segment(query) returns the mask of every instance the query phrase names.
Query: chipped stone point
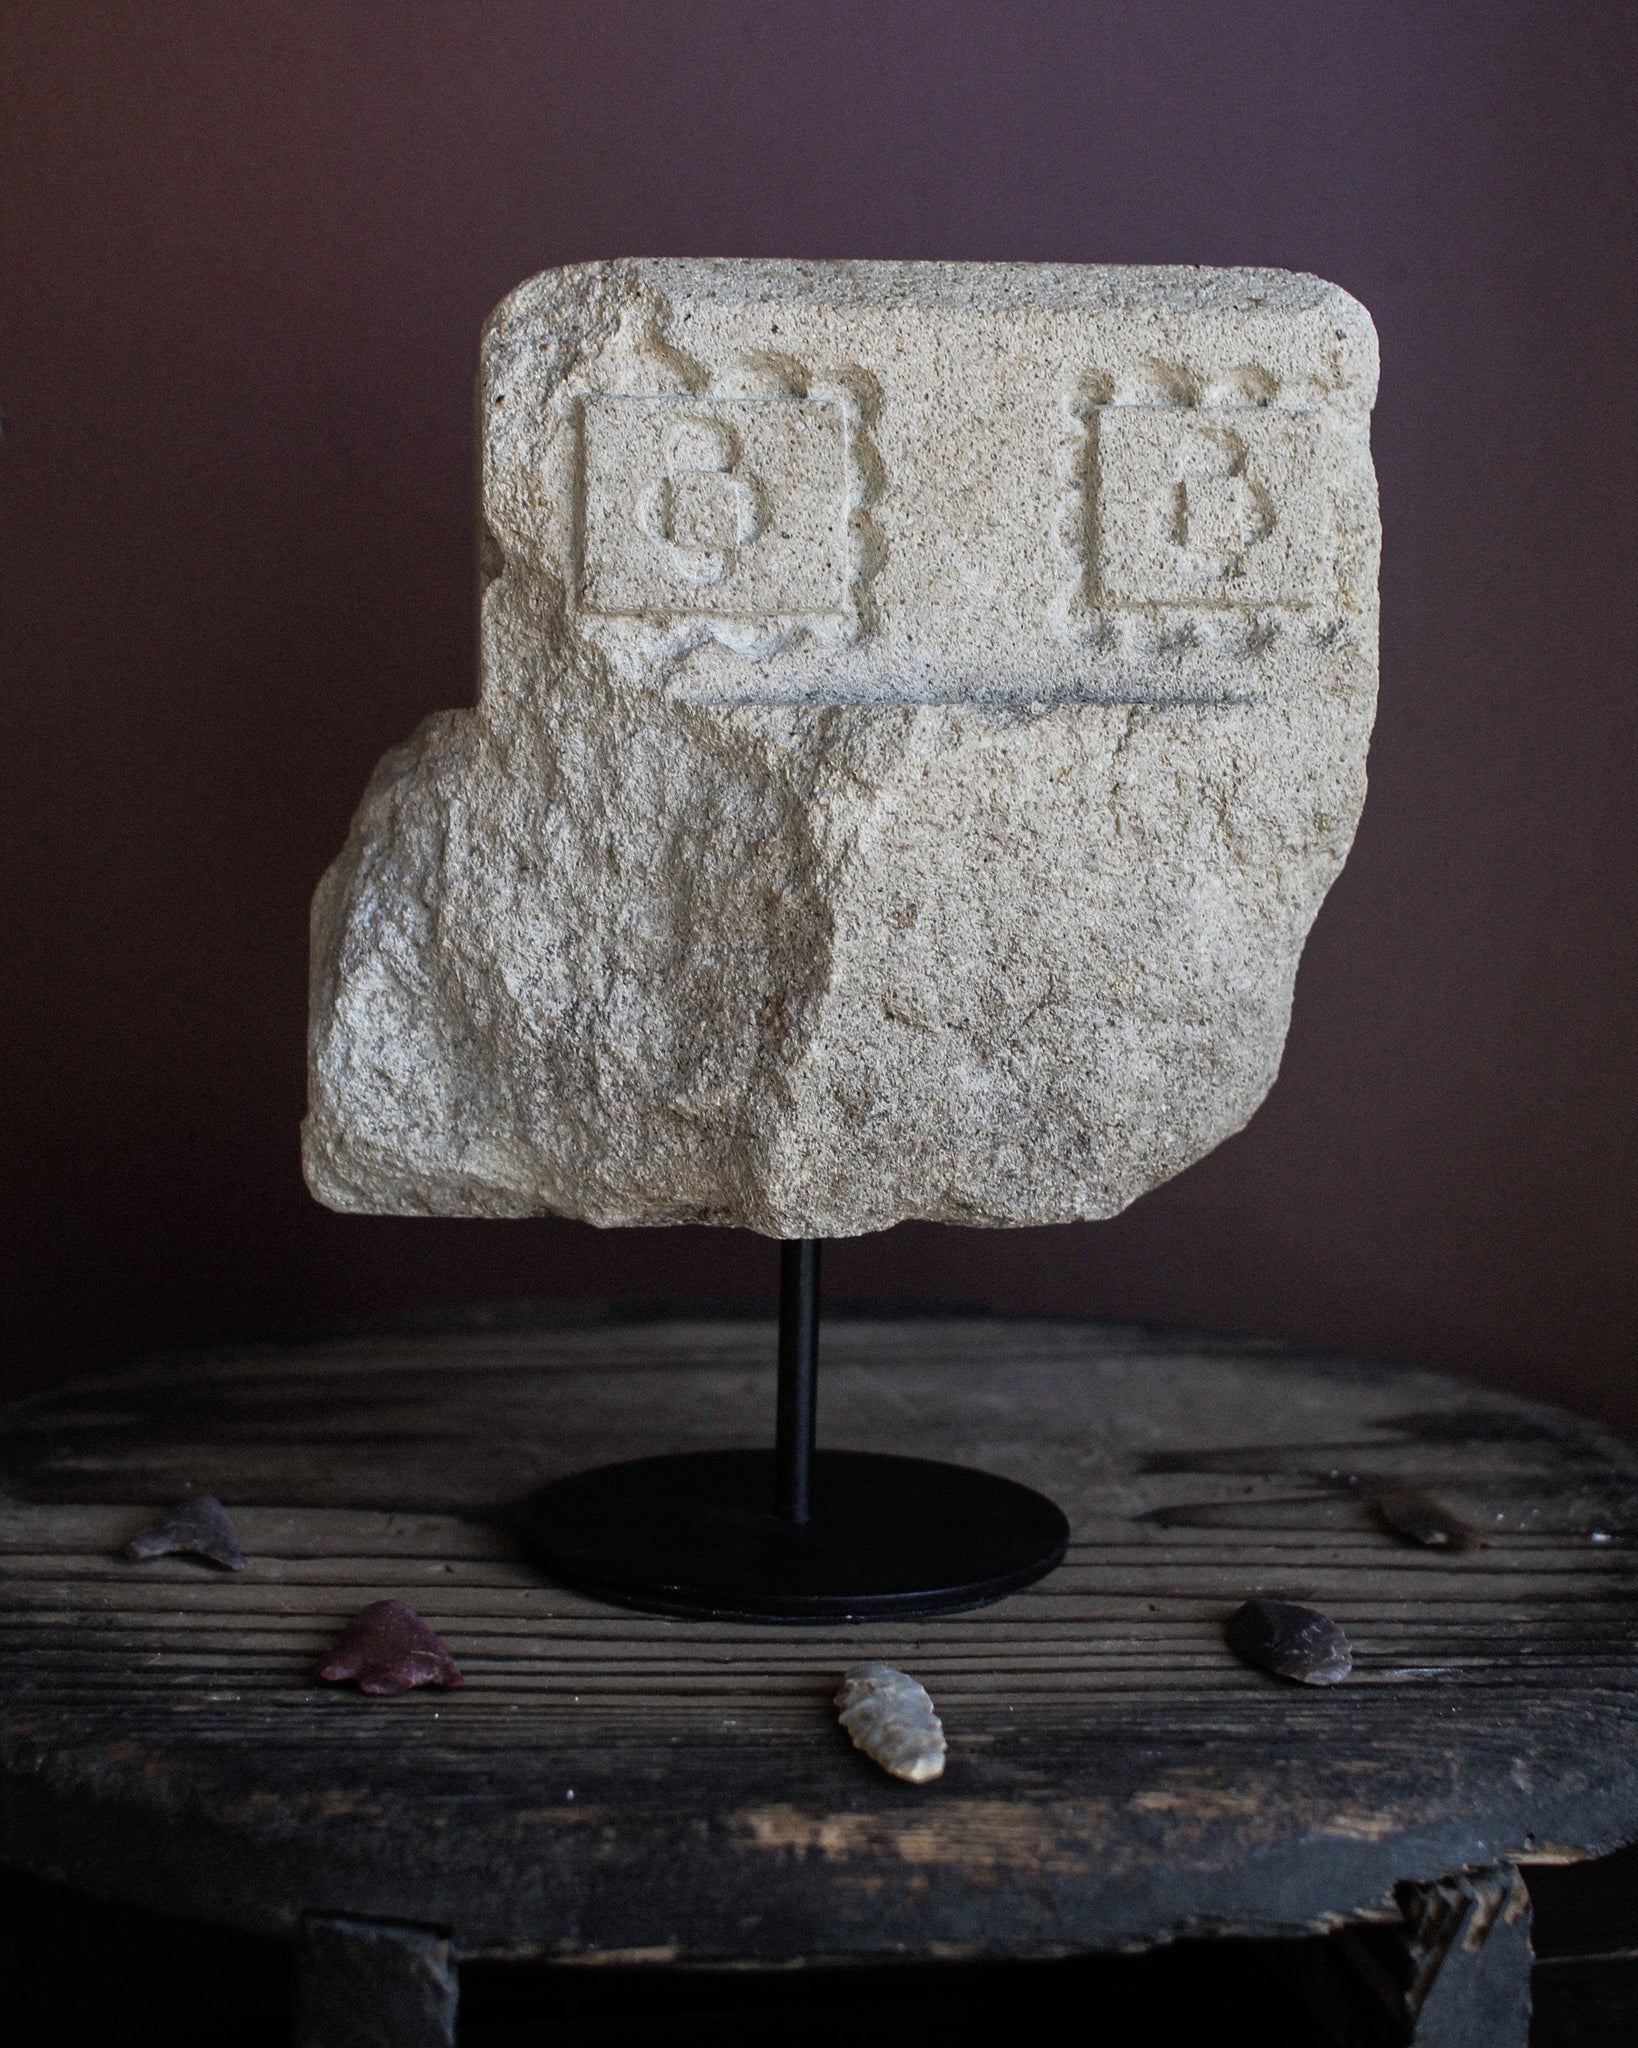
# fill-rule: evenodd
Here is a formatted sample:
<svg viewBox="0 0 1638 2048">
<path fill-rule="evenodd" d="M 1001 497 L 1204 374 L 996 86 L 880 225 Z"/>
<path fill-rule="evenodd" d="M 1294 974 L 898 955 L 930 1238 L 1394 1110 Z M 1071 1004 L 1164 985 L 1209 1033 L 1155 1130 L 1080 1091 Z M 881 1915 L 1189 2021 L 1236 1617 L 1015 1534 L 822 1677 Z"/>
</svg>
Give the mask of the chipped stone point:
<svg viewBox="0 0 1638 2048">
<path fill-rule="evenodd" d="M 1229 1648 L 1245 1661 L 1276 1676 L 1311 1685 L 1329 1685 L 1343 1682 L 1352 1671 L 1352 1650 L 1345 1632 L 1324 1612 L 1295 1602 L 1259 1597 L 1247 1601 L 1229 1618 L 1224 1631 Z"/>
<path fill-rule="evenodd" d="M 140 1561 L 175 1553 L 196 1555 L 230 1570 L 244 1570 L 250 1562 L 239 1547 L 233 1521 L 218 1497 L 205 1493 L 180 1504 L 156 1523 L 142 1530 L 126 1544 L 125 1555 L 129 1560 Z"/>
<path fill-rule="evenodd" d="M 370 1604 L 345 1628 L 317 1676 L 329 1682 L 356 1681 L 361 1693 L 391 1696 L 426 1684 L 459 1688 L 465 1681 L 447 1644 L 413 1608 L 399 1599 L 384 1599 Z"/>
<path fill-rule="evenodd" d="M 943 1728 L 928 1692 L 913 1677 L 885 1663 L 870 1661 L 849 1667 L 836 1699 L 840 1723 L 856 1746 L 890 1774 L 911 1783 L 925 1783 L 941 1775 L 945 1766 L 946 1746 Z"/>
<path fill-rule="evenodd" d="M 605 1225 L 716 1222 L 788 1237 L 857 1234 L 910 1218 L 1014 1226 L 1109 1216 L 1241 1127 L 1276 1077 L 1303 940 L 1354 835 L 1375 698 L 1378 528 L 1368 438 L 1377 349 L 1365 311 L 1337 287 L 1282 271 L 669 260 L 592 264 L 531 279 L 492 315 L 481 346 L 481 688 L 475 708 L 438 714 L 384 758 L 314 903 L 306 1176 L 334 1208 L 399 1214 L 570 1215 Z"/>
</svg>

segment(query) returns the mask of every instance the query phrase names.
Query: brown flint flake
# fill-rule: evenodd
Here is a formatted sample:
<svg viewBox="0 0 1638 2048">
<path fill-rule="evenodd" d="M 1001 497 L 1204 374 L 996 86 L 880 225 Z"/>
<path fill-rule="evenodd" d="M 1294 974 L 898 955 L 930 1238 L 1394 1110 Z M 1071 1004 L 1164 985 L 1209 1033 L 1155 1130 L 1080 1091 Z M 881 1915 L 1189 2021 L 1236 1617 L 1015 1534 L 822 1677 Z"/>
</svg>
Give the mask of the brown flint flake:
<svg viewBox="0 0 1638 2048">
<path fill-rule="evenodd" d="M 1490 1540 L 1432 1497 L 1412 1489 L 1390 1488 L 1374 1494 L 1370 1503 L 1378 1519 L 1392 1533 L 1426 1547 L 1462 1550 L 1489 1546 Z"/>
<path fill-rule="evenodd" d="M 1344 1632 L 1323 1611 L 1279 1599 L 1253 1598 L 1242 1605 L 1229 1620 L 1224 1633 L 1230 1650 L 1250 1664 L 1284 1678 L 1311 1685 L 1334 1685 L 1347 1678 L 1352 1668 L 1352 1651 Z"/>
<path fill-rule="evenodd" d="M 239 1547 L 233 1523 L 218 1497 L 207 1493 L 180 1504 L 158 1522 L 140 1531 L 125 1547 L 126 1558 L 138 1561 L 178 1552 L 195 1555 L 232 1570 L 243 1570 L 249 1562 Z"/>
<path fill-rule="evenodd" d="M 456 1688 L 465 1682 L 447 1645 L 409 1605 L 394 1598 L 371 1603 L 345 1628 L 332 1653 L 317 1673 L 321 1679 L 337 1682 L 355 1680 L 363 1693 L 382 1695 L 396 1694 L 427 1684 Z"/>
</svg>

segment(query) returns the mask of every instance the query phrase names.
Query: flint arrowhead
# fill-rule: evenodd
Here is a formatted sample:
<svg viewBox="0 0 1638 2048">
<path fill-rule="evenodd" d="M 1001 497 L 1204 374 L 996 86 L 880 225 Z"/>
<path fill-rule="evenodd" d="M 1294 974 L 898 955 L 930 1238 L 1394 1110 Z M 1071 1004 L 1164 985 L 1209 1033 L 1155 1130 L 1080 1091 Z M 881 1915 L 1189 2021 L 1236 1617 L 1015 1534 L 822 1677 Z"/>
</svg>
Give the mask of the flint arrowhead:
<svg viewBox="0 0 1638 2048">
<path fill-rule="evenodd" d="M 218 1497 L 206 1493 L 180 1504 L 158 1522 L 141 1531 L 127 1543 L 125 1554 L 129 1559 L 138 1561 L 174 1553 L 194 1554 L 234 1571 L 245 1569 L 249 1561 L 239 1547 L 233 1522 Z"/>
<path fill-rule="evenodd" d="M 1246 1662 L 1280 1677 L 1311 1685 L 1332 1685 L 1348 1678 L 1352 1668 L 1352 1649 L 1342 1629 L 1322 1611 L 1297 1603 L 1258 1597 L 1244 1603 L 1226 1623 L 1225 1636 L 1229 1647 Z"/>
<path fill-rule="evenodd" d="M 387 1598 L 369 1605 L 346 1627 L 318 1676 L 332 1682 L 356 1681 L 362 1692 L 379 1695 L 397 1694 L 427 1684 L 456 1688 L 465 1682 L 447 1645 L 407 1602 Z"/>
</svg>

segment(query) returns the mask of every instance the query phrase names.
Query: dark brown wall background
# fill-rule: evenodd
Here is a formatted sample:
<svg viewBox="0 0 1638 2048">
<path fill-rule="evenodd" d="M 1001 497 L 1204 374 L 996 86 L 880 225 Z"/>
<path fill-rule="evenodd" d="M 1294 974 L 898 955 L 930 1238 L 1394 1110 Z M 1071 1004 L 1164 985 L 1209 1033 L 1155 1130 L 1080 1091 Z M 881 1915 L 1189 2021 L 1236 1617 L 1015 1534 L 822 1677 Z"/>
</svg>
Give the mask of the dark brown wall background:
<svg viewBox="0 0 1638 2048">
<path fill-rule="evenodd" d="M 299 1179 L 307 900 L 382 749 L 472 690 L 470 377 L 485 312 L 527 273 L 589 256 L 678 253 L 1264 263 L 1316 270 L 1360 296 L 1380 326 L 1385 374 L 1375 440 L 1386 524 L 1382 700 L 1364 828 L 1308 947 L 1282 1081 L 1244 1135 L 1112 1224 L 992 1235 L 912 1227 L 834 1249 L 834 1291 L 1136 1316 L 1303 1337 L 1441 1364 L 1638 1424 L 1632 1238 L 1638 1183 L 1633 1077 L 1635 212 L 1638 16 L 1618 5 L 937 4 L 937 0 L 595 0 L 526 5 L 27 0 L 0 9 L 0 642 L 4 671 L 7 1167 L 11 1385 L 35 1383 L 135 1347 L 476 1298 L 767 1294 L 772 1247 L 740 1233 L 342 1220 L 314 1206 Z"/>
</svg>

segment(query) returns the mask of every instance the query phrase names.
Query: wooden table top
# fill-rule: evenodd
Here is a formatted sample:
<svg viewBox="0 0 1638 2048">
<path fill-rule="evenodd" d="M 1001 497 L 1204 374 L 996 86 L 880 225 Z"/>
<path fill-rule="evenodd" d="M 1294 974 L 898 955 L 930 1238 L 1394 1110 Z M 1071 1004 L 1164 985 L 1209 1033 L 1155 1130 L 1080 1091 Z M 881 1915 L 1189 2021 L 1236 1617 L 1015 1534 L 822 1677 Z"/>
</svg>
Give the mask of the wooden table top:
<svg viewBox="0 0 1638 2048">
<path fill-rule="evenodd" d="M 1557 1860 L 1638 1840 L 1638 1447 L 1557 1412 L 1435 1375 L 1268 1345 L 1063 1321 L 832 1319 L 823 1339 L 821 1442 L 964 1459 L 1043 1488 L 1067 1510 L 1074 1538 L 1062 1569 L 1001 1605 L 940 1620 L 818 1629 L 696 1623 L 626 1614 L 541 1584 L 512 1547 L 506 1510 L 536 1483 L 614 1457 L 770 1438 L 772 1322 L 585 1317 L 384 1333 L 157 1360 L 0 1414 L 0 1859 L 117 1897 L 262 1931 L 289 1932 L 305 1910 L 369 1915 L 448 1928 L 460 1954 L 707 1961 L 1042 1955 L 1153 1942 L 1190 1929 L 1290 1932 L 1390 1914 L 1393 1882 L 1507 1858 Z M 847 1744 L 829 1703 L 843 1665 L 868 1655 L 911 1669 L 933 1692 L 951 1744 L 946 1776 L 925 1788 L 892 1782 Z M 312 1674 L 346 1618 L 389 1594 L 410 1601 L 453 1646 L 467 1685 L 377 1701 Z M 1341 1687 L 1300 1688 L 1240 1666 L 1221 1641 L 1227 1613 L 1258 1589 L 1319 1604 L 1348 1630 L 1357 1668 Z M 195 1490 L 223 1497 L 253 1563 L 236 1575 L 182 1557 L 127 1564 L 120 1546 L 158 1511 Z M 1386 1533 L 1352 1485 L 1388 1475 L 1433 1492 L 1495 1540 L 1463 1554 L 1420 1549 Z"/>
</svg>

